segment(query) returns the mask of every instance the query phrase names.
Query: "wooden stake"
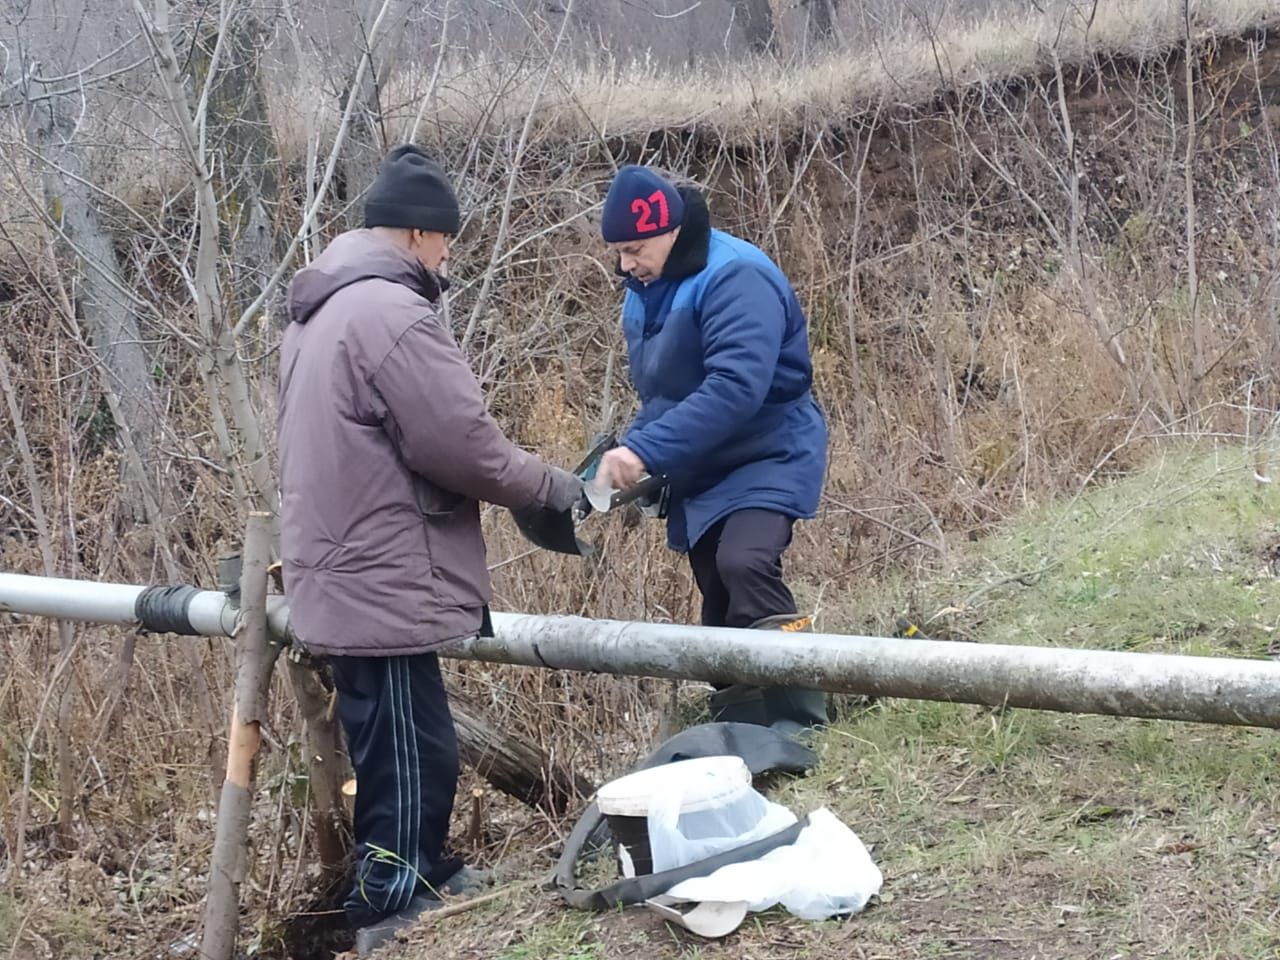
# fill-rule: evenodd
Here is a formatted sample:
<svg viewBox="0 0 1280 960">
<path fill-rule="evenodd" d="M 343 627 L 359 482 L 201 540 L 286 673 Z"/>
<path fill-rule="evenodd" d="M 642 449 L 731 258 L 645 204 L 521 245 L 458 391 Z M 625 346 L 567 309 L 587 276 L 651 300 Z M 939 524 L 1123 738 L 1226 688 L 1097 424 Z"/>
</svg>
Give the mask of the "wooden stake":
<svg viewBox="0 0 1280 960">
<path fill-rule="evenodd" d="M 236 685 L 230 725 L 227 766 L 218 812 L 205 909 L 201 953 L 202 960 L 232 960 L 238 926 L 238 892 L 246 874 L 246 848 L 251 811 L 254 765 L 261 743 L 261 723 L 265 713 L 271 672 L 279 647 L 269 637 L 266 615 L 267 567 L 270 558 L 271 514 L 264 512 L 250 513 L 246 528 L 240 584 L 240 616 L 236 633 Z"/>
</svg>

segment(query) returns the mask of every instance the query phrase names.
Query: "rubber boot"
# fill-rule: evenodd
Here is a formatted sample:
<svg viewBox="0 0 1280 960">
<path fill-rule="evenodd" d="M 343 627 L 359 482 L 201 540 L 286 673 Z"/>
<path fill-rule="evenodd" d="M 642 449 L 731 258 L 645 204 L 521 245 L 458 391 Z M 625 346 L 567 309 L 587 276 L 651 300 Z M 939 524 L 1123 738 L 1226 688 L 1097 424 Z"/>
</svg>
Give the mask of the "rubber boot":
<svg viewBox="0 0 1280 960">
<path fill-rule="evenodd" d="M 768 725 L 790 735 L 801 733 L 811 728 L 827 725 L 829 719 L 827 694 L 823 691 L 794 686 L 766 687 L 762 692 L 765 717 Z M 812 619 L 808 616 L 800 617 L 794 614 L 784 614 L 764 618 L 751 624 L 751 629 L 776 630 L 792 633 L 813 633 Z"/>
<path fill-rule="evenodd" d="M 709 699 L 709 708 L 712 721 L 721 722 L 747 723 L 762 726 L 768 726 L 770 722 L 766 710 L 763 691 L 759 688 L 742 684 L 732 684 L 723 686 L 717 685 Z"/>
<path fill-rule="evenodd" d="M 791 736 L 828 723 L 828 699 L 825 692 L 792 686 L 761 688 L 740 684 L 717 688 L 710 698 L 712 720 L 749 723 L 772 727 Z M 751 629 L 775 630 L 813 633 L 812 618 L 785 614 L 767 617 L 750 624 Z"/>
</svg>

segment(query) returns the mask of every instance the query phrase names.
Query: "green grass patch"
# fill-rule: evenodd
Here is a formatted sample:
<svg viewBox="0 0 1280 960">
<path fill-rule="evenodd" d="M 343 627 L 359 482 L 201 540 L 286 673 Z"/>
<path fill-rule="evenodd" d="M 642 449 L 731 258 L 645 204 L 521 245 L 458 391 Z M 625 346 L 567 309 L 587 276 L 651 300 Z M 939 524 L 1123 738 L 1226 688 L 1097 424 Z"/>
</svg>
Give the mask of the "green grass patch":
<svg viewBox="0 0 1280 960">
<path fill-rule="evenodd" d="M 18 913 L 13 898 L 0 892 L 0 948 L 11 947 L 17 933 L 18 923 Z"/>
<path fill-rule="evenodd" d="M 603 948 L 596 938 L 591 915 L 579 912 L 565 912 L 547 924 L 530 927 L 520 943 L 510 946 L 500 954 L 499 960 L 599 960 L 603 955 Z"/>
<path fill-rule="evenodd" d="M 887 905 L 871 927 L 889 945 L 887 914 L 903 917 L 895 939 L 909 943 L 915 928 L 901 901 L 966 904 L 977 911 L 952 920 L 974 938 L 1022 928 L 1044 949 L 1075 957 L 1071 930 L 1090 928 L 1124 957 L 1271 956 L 1277 947 L 1275 895 L 1280 879 L 1280 740 L 1275 731 L 886 699 L 837 726 L 822 740 L 822 766 L 813 776 L 780 786 L 777 798 L 800 811 L 828 805 L 868 842 L 885 873 Z M 1246 657 L 1266 657 L 1280 619 L 1280 583 L 1275 576 L 1280 540 L 1280 493 L 1256 484 L 1243 456 L 1183 451 L 1069 502 L 1035 509 L 956 559 L 953 571 L 922 582 L 878 585 L 847 609 L 874 610 L 881 624 L 904 612 L 935 636 L 990 642 Z M 851 615 L 843 626 L 828 616 L 824 630 L 867 626 Z M 924 943 L 905 956 L 929 956 Z M 1186 905 L 1170 914 L 1165 903 Z"/>
<path fill-rule="evenodd" d="M 1205 655 L 1264 656 L 1280 621 L 1280 583 L 1275 579 L 1276 546 L 1280 539 L 1280 491 L 1254 483 L 1251 467 L 1242 454 L 1168 453 L 1139 474 L 1107 484 L 1069 502 L 1040 508 L 1010 523 L 958 561 L 954 573 L 925 583 L 889 585 L 895 611 L 911 613 L 927 633 L 995 643 L 1040 644 L 1122 650 L 1171 651 Z M 866 606 L 884 605 L 883 588 Z"/>
</svg>

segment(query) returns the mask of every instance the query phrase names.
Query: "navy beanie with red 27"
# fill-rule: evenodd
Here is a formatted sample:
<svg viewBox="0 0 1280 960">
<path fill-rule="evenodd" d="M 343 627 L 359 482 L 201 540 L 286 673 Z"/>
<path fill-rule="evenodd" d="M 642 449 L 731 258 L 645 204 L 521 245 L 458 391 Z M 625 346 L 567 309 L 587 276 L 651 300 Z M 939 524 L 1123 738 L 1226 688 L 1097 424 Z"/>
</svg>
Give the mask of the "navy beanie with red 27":
<svg viewBox="0 0 1280 960">
<path fill-rule="evenodd" d="M 670 232 L 681 225 L 684 213 L 684 203 L 675 187 L 665 179 L 647 168 L 629 164 L 620 169 L 613 180 L 604 203 L 601 226 L 603 238 L 607 243 L 626 242 L 640 240 Z"/>
</svg>

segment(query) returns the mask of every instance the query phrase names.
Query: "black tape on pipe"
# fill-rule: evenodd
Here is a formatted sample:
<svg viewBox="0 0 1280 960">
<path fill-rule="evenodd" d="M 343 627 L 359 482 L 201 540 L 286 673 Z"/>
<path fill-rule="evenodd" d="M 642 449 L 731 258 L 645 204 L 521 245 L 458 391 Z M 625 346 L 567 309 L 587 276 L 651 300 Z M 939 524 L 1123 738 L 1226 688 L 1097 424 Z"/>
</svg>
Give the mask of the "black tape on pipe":
<svg viewBox="0 0 1280 960">
<path fill-rule="evenodd" d="M 135 615 L 141 629 L 148 632 L 184 635 L 196 635 L 197 631 L 192 627 L 188 615 L 190 604 L 199 590 L 189 584 L 168 586 L 151 586 L 142 591 L 135 602 Z"/>
</svg>

